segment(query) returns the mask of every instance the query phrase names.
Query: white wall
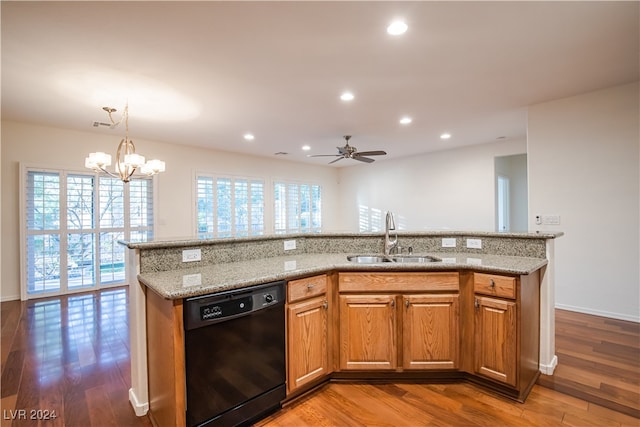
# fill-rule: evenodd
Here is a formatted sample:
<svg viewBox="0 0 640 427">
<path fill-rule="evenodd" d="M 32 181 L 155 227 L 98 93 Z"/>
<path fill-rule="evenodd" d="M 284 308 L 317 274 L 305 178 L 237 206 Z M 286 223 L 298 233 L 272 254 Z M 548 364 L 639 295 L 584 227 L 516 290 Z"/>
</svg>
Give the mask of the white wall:
<svg viewBox="0 0 640 427">
<path fill-rule="evenodd" d="M 277 178 L 297 180 L 308 180 L 321 184 L 323 189 L 323 222 L 328 230 L 333 229 L 338 221 L 337 171 L 333 168 L 251 156 L 135 139 L 137 151 L 144 155 L 156 157 L 166 161 L 167 171 L 157 176 L 157 199 L 156 238 L 167 238 L 192 236 L 194 227 L 193 179 L 195 171 L 263 177 L 269 180 Z M 84 159 L 89 152 L 105 151 L 113 155 L 121 136 L 82 132 L 14 122 L 2 122 L 1 186 L 2 224 L 1 232 L 2 270 L 0 296 L 2 300 L 19 298 L 19 250 L 19 163 L 77 170 L 84 172 Z"/>
<path fill-rule="evenodd" d="M 531 106 L 528 115 L 529 213 L 530 230 L 562 230 L 566 234 L 556 241 L 556 307 L 616 318 L 640 321 L 640 252 L 639 245 L 640 227 L 640 180 L 639 163 L 640 153 L 639 84 L 635 83 Z M 560 214 L 560 226 L 536 226 L 532 221 L 536 214 Z"/>
<path fill-rule="evenodd" d="M 495 231 L 495 194 L 494 157 L 525 153 L 526 140 L 514 140 L 479 145 L 420 155 L 406 158 L 387 160 L 368 165 L 358 165 L 340 169 L 339 175 L 340 187 L 340 205 L 342 209 L 342 229 L 357 232 L 359 217 L 358 212 L 359 206 L 394 212 L 398 228 L 417 231 L 447 229 L 458 230 Z"/>
</svg>

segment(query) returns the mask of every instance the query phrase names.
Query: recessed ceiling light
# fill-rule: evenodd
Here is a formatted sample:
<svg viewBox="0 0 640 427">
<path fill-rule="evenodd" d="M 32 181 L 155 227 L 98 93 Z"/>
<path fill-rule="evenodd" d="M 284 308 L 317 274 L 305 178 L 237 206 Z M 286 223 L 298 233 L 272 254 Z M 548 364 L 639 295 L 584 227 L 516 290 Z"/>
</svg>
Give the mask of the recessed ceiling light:
<svg viewBox="0 0 640 427">
<path fill-rule="evenodd" d="M 302 150 L 307 151 L 308 151 L 312 148 L 308 145 L 304 145 L 303 147 L 302 145 Z"/>
<path fill-rule="evenodd" d="M 451 134 L 447 133 L 444 133 L 440 135 L 440 138 L 444 140 L 449 139 L 451 138 Z"/>
<path fill-rule="evenodd" d="M 251 141 L 255 139 L 254 135 L 250 133 L 246 133 L 244 136 L 244 139 L 248 141 Z"/>
<path fill-rule="evenodd" d="M 403 124 L 408 124 L 412 122 L 412 118 L 408 117 L 403 117 L 400 119 L 400 123 Z"/>
<path fill-rule="evenodd" d="M 344 101 L 350 101 L 354 99 L 354 95 L 350 92 L 345 92 L 341 94 L 340 99 Z"/>
<path fill-rule="evenodd" d="M 391 23 L 387 28 L 387 30 L 388 34 L 393 35 L 400 35 L 406 32 L 408 28 L 407 24 L 405 22 L 398 20 L 396 20 Z"/>
</svg>

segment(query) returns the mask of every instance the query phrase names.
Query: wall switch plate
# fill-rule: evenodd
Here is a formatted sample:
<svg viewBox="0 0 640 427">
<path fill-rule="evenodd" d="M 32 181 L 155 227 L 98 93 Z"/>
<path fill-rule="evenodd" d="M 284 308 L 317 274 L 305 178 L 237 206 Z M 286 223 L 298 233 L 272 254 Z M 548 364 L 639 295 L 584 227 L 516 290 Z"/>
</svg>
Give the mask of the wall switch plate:
<svg viewBox="0 0 640 427">
<path fill-rule="evenodd" d="M 285 240 L 284 243 L 284 250 L 292 250 L 296 249 L 296 240 Z"/>
<path fill-rule="evenodd" d="M 560 215 L 542 215 L 542 224 L 549 225 L 560 225 Z"/>
<path fill-rule="evenodd" d="M 182 262 L 189 262 L 200 261 L 201 259 L 201 249 L 191 249 L 187 250 L 183 250 L 182 253 Z"/>
<path fill-rule="evenodd" d="M 467 248 L 471 248 L 480 249 L 482 248 L 482 240 L 480 239 L 466 239 L 466 244 Z"/>
<path fill-rule="evenodd" d="M 456 238 L 442 238 L 442 247 L 445 248 L 455 248 L 457 244 L 456 242 Z"/>
</svg>

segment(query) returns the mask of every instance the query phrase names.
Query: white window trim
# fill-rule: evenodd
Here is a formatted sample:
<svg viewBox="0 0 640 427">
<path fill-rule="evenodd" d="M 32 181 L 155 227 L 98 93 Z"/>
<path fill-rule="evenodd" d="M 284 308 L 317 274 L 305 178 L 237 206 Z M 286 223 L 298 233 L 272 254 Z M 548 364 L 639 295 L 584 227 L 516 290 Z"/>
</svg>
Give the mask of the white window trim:
<svg viewBox="0 0 640 427">
<path fill-rule="evenodd" d="M 270 210 L 273 216 L 270 222 L 271 228 L 271 233 L 276 234 L 275 225 L 276 214 L 275 199 L 275 185 L 280 183 L 287 184 L 294 184 L 299 186 L 306 185 L 311 187 L 316 186 L 320 188 L 321 199 L 321 207 L 320 211 L 321 221 L 320 229 L 299 230 L 289 231 L 288 227 L 286 231 L 277 233 L 279 235 L 283 235 L 301 233 L 320 233 L 324 228 L 324 223 L 323 219 L 325 218 L 324 213 L 324 186 L 318 182 L 299 180 L 295 180 L 283 178 L 272 178 L 270 187 L 271 197 L 271 205 L 272 209 Z"/>
<path fill-rule="evenodd" d="M 198 229 L 198 178 L 203 177 L 212 178 L 216 184 L 218 178 L 226 179 L 230 179 L 234 182 L 237 180 L 245 180 L 250 183 L 253 181 L 260 181 L 263 186 L 263 212 L 264 210 L 262 236 L 270 234 L 272 232 L 269 221 L 269 209 L 268 209 L 270 197 L 269 181 L 265 177 L 225 173 L 197 170 L 193 172 L 192 198 L 193 214 L 191 215 L 192 227 L 195 237 L 201 234 Z M 233 238 L 238 237 L 234 231 L 231 236 L 226 236 L 220 237 L 216 228 L 210 238 Z M 245 237 L 254 237 L 257 235 L 253 234 Z M 214 218 L 218 218 L 217 217 L 214 211 Z"/>
<path fill-rule="evenodd" d="M 68 283 L 61 283 L 60 290 L 56 292 L 46 292 L 30 295 L 28 294 L 27 271 L 28 248 L 26 243 L 27 235 L 27 211 L 26 207 L 27 199 L 27 176 L 29 172 L 55 173 L 65 178 L 61 181 L 61 188 L 66 188 L 66 176 L 77 174 L 88 176 L 92 175 L 97 178 L 101 175 L 84 169 L 78 169 L 61 166 L 56 166 L 27 163 L 20 162 L 19 167 L 19 239 L 20 254 L 19 258 L 20 266 L 19 276 L 21 300 L 25 300 L 87 292 L 100 289 L 106 289 L 126 285 L 129 277 L 129 267 L 126 262 L 123 282 L 98 283 L 94 286 L 68 290 Z M 155 237 L 157 226 L 157 213 L 158 194 L 156 177 L 151 178 L 153 197 L 151 228 Z M 65 240 L 69 230 L 65 227 L 60 227 L 61 241 Z M 125 225 L 125 235 L 130 235 L 131 231 L 130 222 L 126 216 Z M 66 212 L 67 197 L 62 197 L 60 207 L 62 212 Z M 125 211 L 129 211 L 129 200 L 125 197 Z M 94 203 L 100 197 L 97 190 L 94 194 Z M 99 239 L 94 240 L 94 250 L 99 244 Z M 60 224 L 66 223 L 66 218 L 60 217 Z M 91 233 L 95 232 L 96 228 L 91 228 Z M 105 227 L 105 231 L 111 230 Z M 125 252 L 125 261 L 127 256 Z M 66 252 L 66 248 L 62 249 Z"/>
</svg>

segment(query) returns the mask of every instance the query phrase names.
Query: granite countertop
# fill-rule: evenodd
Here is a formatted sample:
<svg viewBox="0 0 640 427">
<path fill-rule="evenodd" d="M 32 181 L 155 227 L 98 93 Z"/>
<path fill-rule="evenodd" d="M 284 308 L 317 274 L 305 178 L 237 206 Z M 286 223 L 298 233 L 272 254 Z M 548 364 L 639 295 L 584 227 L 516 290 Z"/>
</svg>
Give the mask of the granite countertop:
<svg viewBox="0 0 640 427">
<path fill-rule="evenodd" d="M 318 238 L 340 238 L 351 237 L 355 238 L 368 237 L 380 237 L 384 234 L 378 232 L 372 233 L 327 232 L 329 233 L 299 233 L 264 235 L 249 237 L 211 238 L 186 237 L 167 239 L 156 239 L 149 241 L 133 241 L 123 240 L 118 242 L 132 249 L 148 249 L 171 248 L 224 243 L 237 243 L 275 239 Z M 458 236 L 491 237 L 523 239 L 554 239 L 562 236 L 564 232 L 487 232 L 451 230 L 429 231 L 418 231 L 398 230 L 396 234 L 400 237 L 412 236 L 417 237 L 453 237 Z"/>
<path fill-rule="evenodd" d="M 138 280 L 164 298 L 172 300 L 202 295 L 280 280 L 288 280 L 334 270 L 345 271 L 422 271 L 469 270 L 521 275 L 529 274 L 547 265 L 547 259 L 470 253 L 445 253 L 413 254 L 432 256 L 442 261 L 423 263 L 393 263 L 387 262 L 371 264 L 359 264 L 348 261 L 345 253 L 331 254 L 305 254 L 274 257 L 166 271 L 145 273 L 138 275 Z"/>
</svg>

